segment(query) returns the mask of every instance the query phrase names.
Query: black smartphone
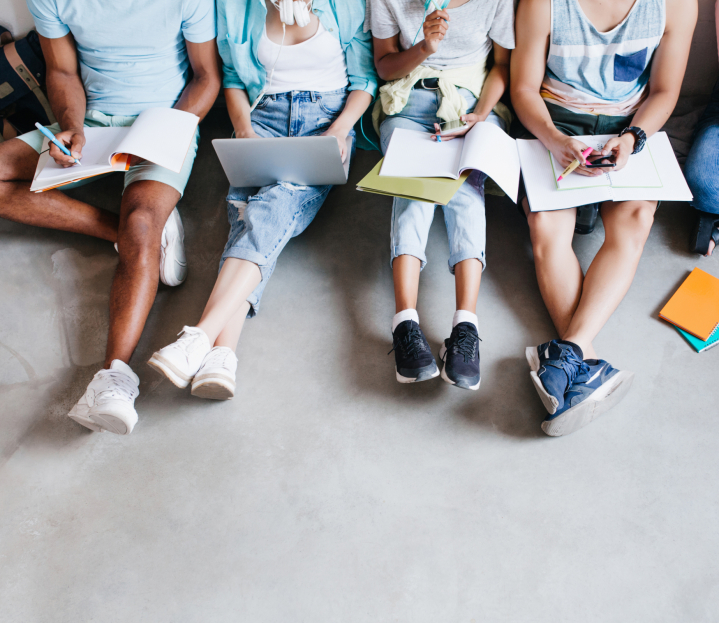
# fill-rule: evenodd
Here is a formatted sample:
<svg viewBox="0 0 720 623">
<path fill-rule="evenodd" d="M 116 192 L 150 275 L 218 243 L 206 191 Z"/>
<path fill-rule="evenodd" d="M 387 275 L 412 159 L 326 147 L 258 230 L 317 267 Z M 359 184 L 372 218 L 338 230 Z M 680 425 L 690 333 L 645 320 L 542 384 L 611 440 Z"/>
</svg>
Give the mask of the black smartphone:
<svg viewBox="0 0 720 623">
<path fill-rule="evenodd" d="M 584 167 L 589 168 L 614 167 L 615 167 L 617 163 L 610 161 L 611 156 L 602 156 L 591 161 L 589 159 Z M 609 162 L 602 163 L 604 160 Z"/>
</svg>

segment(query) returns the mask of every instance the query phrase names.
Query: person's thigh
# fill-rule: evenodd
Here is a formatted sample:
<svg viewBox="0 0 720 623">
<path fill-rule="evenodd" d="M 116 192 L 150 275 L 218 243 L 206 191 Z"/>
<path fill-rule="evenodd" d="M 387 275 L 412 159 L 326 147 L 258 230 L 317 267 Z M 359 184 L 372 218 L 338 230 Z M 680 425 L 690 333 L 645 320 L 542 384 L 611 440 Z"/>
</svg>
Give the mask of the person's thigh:
<svg viewBox="0 0 720 623">
<path fill-rule="evenodd" d="M 30 144 L 17 138 L 14 138 L 6 142 L 0 143 L 0 181 L 6 182 L 11 181 L 28 181 L 32 180 L 36 169 L 39 157 L 39 153 Z"/>
<path fill-rule="evenodd" d="M 437 114 L 439 103 L 438 92 L 419 89 L 412 89 L 407 104 L 400 113 L 386 117 L 381 124 L 380 129 L 381 147 L 384 154 L 386 150 L 393 132 L 397 128 L 407 129 L 417 131 L 434 132 L 434 125 L 437 121 Z"/>
<path fill-rule="evenodd" d="M 557 245 L 571 245 L 574 234 L 577 209 L 572 207 L 568 209 L 533 212 L 527 212 L 528 224 L 534 249 L 538 245 L 542 245 L 546 248 L 551 248 Z"/>
</svg>

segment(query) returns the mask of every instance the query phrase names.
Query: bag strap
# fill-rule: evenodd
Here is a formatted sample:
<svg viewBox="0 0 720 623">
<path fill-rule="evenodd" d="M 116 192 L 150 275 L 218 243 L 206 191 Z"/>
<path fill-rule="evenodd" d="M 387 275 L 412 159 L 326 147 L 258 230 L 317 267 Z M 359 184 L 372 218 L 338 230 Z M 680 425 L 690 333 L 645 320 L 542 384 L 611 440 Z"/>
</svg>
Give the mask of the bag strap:
<svg viewBox="0 0 720 623">
<path fill-rule="evenodd" d="M 2 50 L 11 66 L 17 74 L 26 84 L 33 93 L 43 108 L 47 116 L 50 123 L 55 123 L 56 121 L 49 103 L 38 82 L 23 62 L 16 49 L 14 41 L 3 46 Z"/>
</svg>

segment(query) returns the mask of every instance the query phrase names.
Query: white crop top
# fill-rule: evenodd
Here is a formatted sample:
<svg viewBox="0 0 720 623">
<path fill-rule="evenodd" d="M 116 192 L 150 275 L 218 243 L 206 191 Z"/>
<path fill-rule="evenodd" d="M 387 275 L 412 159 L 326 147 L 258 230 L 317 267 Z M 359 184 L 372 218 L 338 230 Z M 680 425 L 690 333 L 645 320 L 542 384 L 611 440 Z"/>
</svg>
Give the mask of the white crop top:
<svg viewBox="0 0 720 623">
<path fill-rule="evenodd" d="M 265 68 L 269 79 L 271 70 L 275 66 L 271 84 L 266 84 L 266 94 L 274 94 L 292 91 L 315 91 L 322 92 L 339 90 L 347 86 L 348 78 L 344 52 L 338 39 L 326 30 L 322 24 L 318 22 L 318 29 L 315 35 L 306 41 L 290 46 L 281 46 L 271 41 L 264 28 L 258 48 L 258 59 Z"/>
</svg>

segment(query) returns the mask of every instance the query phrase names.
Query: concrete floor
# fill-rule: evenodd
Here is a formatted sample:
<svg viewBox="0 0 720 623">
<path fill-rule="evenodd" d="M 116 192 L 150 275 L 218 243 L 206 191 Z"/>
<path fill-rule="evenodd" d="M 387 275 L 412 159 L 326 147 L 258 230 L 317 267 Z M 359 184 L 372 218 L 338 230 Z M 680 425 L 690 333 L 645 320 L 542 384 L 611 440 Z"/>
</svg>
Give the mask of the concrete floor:
<svg viewBox="0 0 720 623">
<path fill-rule="evenodd" d="M 660 211 L 630 293 L 597 340 L 597 350 L 617 367 L 637 372 L 633 390 L 616 409 L 575 435 L 551 440 L 539 430 L 544 412 L 530 381 L 522 349 L 555 336 L 537 288 L 526 225 L 508 200 L 488 199 L 488 262 L 479 302 L 483 383 L 479 392 L 456 390 L 438 379 L 412 387 L 395 382 L 389 326 L 394 309 L 389 258 L 390 199 L 355 192 L 354 185 L 376 161 L 377 153 L 359 152 L 348 186 L 336 188 L 307 232 L 287 247 L 264 297 L 261 315 L 248 323 L 239 347 L 238 396 L 228 403 L 203 402 L 163 380 L 143 362 L 186 325 L 196 322 L 213 284 L 228 228 L 224 200 L 227 183 L 209 141 L 231 132 L 223 111 L 214 111 L 204 124 L 199 159 L 181 206 L 191 271 L 186 284 L 173 290 L 162 286 L 132 364 L 141 378 L 140 422 L 130 437 L 91 433 L 65 417 L 102 361 L 108 320 L 107 300 L 117 256 L 108 242 L 0 222 L 0 409 L 0 619 L 4 622 L 278 622 L 539 623 L 714 622 L 718 619 L 718 349 L 698 355 L 656 313 L 695 264 L 717 276 L 718 260 L 694 257 L 687 250 L 692 218 L 686 205 L 665 205 Z M 449 333 L 454 303 L 444 226 L 438 212 L 431 234 L 419 305 L 422 324 L 434 350 Z M 102 180 L 73 193 L 109 210 L 119 208 L 121 179 Z M 585 267 L 601 243 L 602 230 L 575 241 Z"/>
</svg>

